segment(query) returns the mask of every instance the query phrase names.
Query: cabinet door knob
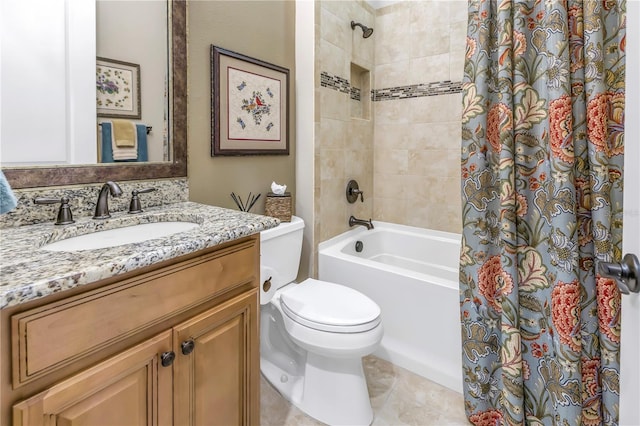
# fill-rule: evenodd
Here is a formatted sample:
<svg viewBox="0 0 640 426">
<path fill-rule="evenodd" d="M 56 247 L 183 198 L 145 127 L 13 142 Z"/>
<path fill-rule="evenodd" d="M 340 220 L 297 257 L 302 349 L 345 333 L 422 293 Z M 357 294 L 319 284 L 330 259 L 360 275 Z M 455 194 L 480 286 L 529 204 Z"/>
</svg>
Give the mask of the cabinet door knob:
<svg viewBox="0 0 640 426">
<path fill-rule="evenodd" d="M 162 366 L 165 367 L 172 365 L 172 364 L 175 359 L 175 353 L 172 351 L 169 351 L 162 353 L 160 357 Z"/>
<path fill-rule="evenodd" d="M 193 340 L 187 340 L 181 343 L 181 350 L 183 355 L 189 355 L 195 348 L 195 344 Z"/>
</svg>

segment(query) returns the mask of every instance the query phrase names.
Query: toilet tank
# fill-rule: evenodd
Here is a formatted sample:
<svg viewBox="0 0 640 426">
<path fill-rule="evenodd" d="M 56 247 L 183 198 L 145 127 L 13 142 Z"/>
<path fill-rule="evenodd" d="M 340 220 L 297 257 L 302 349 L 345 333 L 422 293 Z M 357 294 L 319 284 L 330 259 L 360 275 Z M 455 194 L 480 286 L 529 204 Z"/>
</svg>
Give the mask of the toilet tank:
<svg viewBox="0 0 640 426">
<path fill-rule="evenodd" d="M 302 219 L 293 215 L 290 222 L 282 222 L 276 227 L 260 232 L 261 243 L 260 250 L 261 282 L 263 282 L 271 277 L 271 284 L 277 289 L 295 280 L 297 276 L 300 262 L 303 236 L 304 223 Z"/>
</svg>

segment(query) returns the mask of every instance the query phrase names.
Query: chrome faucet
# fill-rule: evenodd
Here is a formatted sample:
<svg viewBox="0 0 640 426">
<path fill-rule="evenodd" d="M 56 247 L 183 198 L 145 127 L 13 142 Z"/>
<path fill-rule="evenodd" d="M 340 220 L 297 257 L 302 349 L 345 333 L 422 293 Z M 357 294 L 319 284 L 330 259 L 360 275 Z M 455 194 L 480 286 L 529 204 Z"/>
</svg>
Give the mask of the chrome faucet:
<svg viewBox="0 0 640 426">
<path fill-rule="evenodd" d="M 95 211 L 93 219 L 106 219 L 111 217 L 108 206 L 108 192 L 114 197 L 118 197 L 122 195 L 122 191 L 118 184 L 111 181 L 107 181 L 102 187 L 100 191 L 96 205 Z"/>
<path fill-rule="evenodd" d="M 357 225 L 361 225 L 364 226 L 369 230 L 374 229 L 374 224 L 373 226 L 372 221 L 370 218 L 368 221 L 360 219 L 355 218 L 354 216 L 350 216 L 349 221 L 349 226 L 352 227 Z"/>
</svg>

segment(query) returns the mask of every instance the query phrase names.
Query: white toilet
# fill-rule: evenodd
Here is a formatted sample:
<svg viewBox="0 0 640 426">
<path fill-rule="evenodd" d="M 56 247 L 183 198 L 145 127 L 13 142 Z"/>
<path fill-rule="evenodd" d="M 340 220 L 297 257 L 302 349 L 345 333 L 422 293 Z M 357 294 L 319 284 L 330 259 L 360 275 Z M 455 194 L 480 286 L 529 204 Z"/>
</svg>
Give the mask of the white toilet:
<svg viewBox="0 0 640 426">
<path fill-rule="evenodd" d="M 374 420 L 362 364 L 362 357 L 371 353 L 378 347 L 383 335 L 380 307 L 365 295 L 345 286 L 313 279 L 295 283 L 301 254 L 304 221 L 294 215 L 289 223 L 284 222 L 275 228 L 261 232 L 261 324 L 261 371 L 267 379 L 280 393 L 308 415 L 330 425 L 368 425 Z"/>
</svg>

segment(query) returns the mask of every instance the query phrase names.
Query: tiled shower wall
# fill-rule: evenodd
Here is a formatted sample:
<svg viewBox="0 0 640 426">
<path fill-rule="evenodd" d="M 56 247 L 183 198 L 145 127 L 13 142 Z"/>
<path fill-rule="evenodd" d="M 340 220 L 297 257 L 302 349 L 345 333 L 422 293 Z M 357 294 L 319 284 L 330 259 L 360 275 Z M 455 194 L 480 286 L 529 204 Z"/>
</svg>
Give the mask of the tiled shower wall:
<svg viewBox="0 0 640 426">
<path fill-rule="evenodd" d="M 460 181 L 461 100 L 460 87 L 464 64 L 467 11 L 466 1 L 451 0 L 447 1 L 406 1 L 378 9 L 375 21 L 375 96 L 381 100 L 374 101 L 374 219 L 451 232 L 461 232 Z"/>
<path fill-rule="evenodd" d="M 315 191 L 315 241 L 321 242 L 348 230 L 347 218 L 352 214 L 359 218 L 378 220 L 460 233 L 460 147 L 461 83 L 465 50 L 467 3 L 463 0 L 435 1 L 404 1 L 375 10 L 363 1 L 321 1 L 315 3 L 316 22 Z M 364 203 L 347 204 L 345 197 L 346 182 L 354 177 L 364 192 Z M 351 75 L 353 68 L 369 70 L 371 94 L 357 86 L 359 82 Z M 374 28 L 373 37 L 364 40 L 361 29 L 350 30 L 351 19 Z M 354 87 L 359 89 L 361 104 L 354 108 Z"/>
<path fill-rule="evenodd" d="M 359 69 L 369 70 L 372 80 L 374 67 L 374 37 L 365 40 L 359 27 L 353 32 L 349 23 L 354 20 L 368 26 L 374 26 L 375 12 L 368 4 L 361 1 L 321 1 L 315 2 L 316 40 L 316 53 L 315 162 L 315 226 L 314 233 L 316 241 L 324 241 L 349 229 L 348 220 L 350 215 L 366 219 L 373 218 L 373 119 L 351 118 L 355 116 L 363 117 L 361 106 L 367 107 L 362 98 L 369 96 L 368 91 L 361 93 L 361 105 L 356 106 L 351 98 L 352 91 L 351 76 L 352 62 Z M 348 203 L 345 196 L 347 181 L 355 178 L 364 192 L 364 202 Z M 370 100 L 366 103 L 371 108 Z"/>
</svg>

